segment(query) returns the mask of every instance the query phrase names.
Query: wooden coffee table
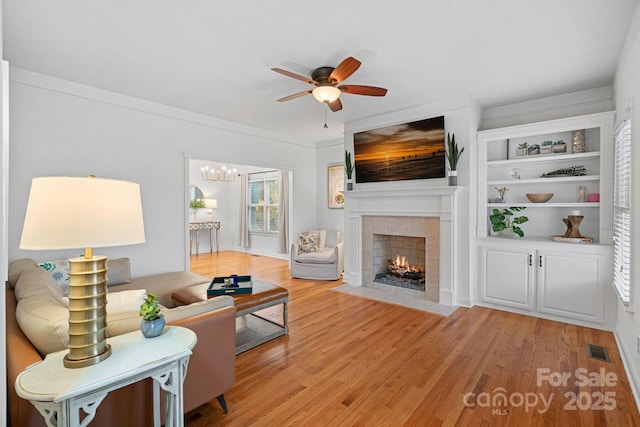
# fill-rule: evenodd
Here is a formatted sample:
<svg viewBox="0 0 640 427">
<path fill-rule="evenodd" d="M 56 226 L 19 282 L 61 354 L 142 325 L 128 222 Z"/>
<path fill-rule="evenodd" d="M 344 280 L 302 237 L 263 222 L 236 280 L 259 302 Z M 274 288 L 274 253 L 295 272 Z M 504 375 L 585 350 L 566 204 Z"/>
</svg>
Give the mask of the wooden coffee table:
<svg viewBox="0 0 640 427">
<path fill-rule="evenodd" d="M 236 310 L 236 355 L 283 335 L 288 334 L 288 313 L 287 309 L 288 299 L 288 290 L 279 286 L 261 281 L 253 280 L 253 289 L 251 294 L 241 294 L 231 295 L 234 299 Z M 171 294 L 175 305 L 184 305 L 207 300 L 207 289 L 210 283 L 206 283 L 183 288 Z M 282 304 L 282 322 L 277 322 L 260 315 L 256 312 Z"/>
</svg>

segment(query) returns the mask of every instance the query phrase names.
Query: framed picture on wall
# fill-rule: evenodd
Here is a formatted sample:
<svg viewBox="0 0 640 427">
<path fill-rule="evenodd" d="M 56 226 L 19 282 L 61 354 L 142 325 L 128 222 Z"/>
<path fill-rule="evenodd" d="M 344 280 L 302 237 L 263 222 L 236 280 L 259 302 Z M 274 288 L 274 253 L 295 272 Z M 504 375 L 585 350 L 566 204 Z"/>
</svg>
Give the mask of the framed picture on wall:
<svg viewBox="0 0 640 427">
<path fill-rule="evenodd" d="M 331 209 L 344 209 L 344 165 L 336 165 L 334 166 L 328 166 L 328 207 Z"/>
</svg>

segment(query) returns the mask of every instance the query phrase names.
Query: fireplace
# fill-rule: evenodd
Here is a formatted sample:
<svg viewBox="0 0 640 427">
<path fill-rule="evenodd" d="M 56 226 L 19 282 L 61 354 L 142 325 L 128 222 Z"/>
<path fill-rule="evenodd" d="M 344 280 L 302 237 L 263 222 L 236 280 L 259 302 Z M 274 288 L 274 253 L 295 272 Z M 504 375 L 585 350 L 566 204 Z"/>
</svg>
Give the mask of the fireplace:
<svg viewBox="0 0 640 427">
<path fill-rule="evenodd" d="M 440 266 L 439 256 L 440 240 L 440 221 L 438 217 L 371 216 L 363 216 L 363 251 L 362 255 L 363 265 L 363 286 L 401 293 L 439 303 L 439 288 Z"/>
<path fill-rule="evenodd" d="M 425 239 L 421 237 L 401 236 L 373 234 L 373 264 L 374 282 L 421 291 L 425 292 Z"/>
<path fill-rule="evenodd" d="M 345 206 L 345 282 L 352 285 L 382 289 L 389 293 L 406 295 L 450 306 L 457 305 L 456 288 L 458 277 L 457 255 L 461 249 L 458 244 L 456 212 L 457 194 L 461 191 L 461 187 L 426 187 L 412 186 L 404 189 L 401 185 L 394 185 L 393 188 L 375 188 L 344 192 L 347 199 Z M 373 269 L 374 234 L 391 236 L 421 237 L 425 242 L 424 268 L 425 278 L 425 287 L 424 291 L 375 282 L 375 276 L 379 271 Z M 391 258 L 401 254 L 391 254 L 386 257 Z"/>
</svg>

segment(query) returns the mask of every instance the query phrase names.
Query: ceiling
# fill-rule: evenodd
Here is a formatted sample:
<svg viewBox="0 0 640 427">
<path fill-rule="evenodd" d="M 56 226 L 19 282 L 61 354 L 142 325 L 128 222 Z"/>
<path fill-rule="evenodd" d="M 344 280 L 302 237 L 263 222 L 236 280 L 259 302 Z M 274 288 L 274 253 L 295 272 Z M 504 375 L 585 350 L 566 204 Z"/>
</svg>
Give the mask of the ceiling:
<svg viewBox="0 0 640 427">
<path fill-rule="evenodd" d="M 486 108 L 553 95 L 610 85 L 638 0 L 408 0 L 402 1 L 362 0 L 310 2 L 304 1 L 119 0 L 103 1 L 59 0 L 3 0 L 3 54 L 12 66 L 240 123 L 308 142 L 340 139 L 346 122 L 454 98 L 469 98 Z M 276 99 L 311 88 L 307 83 L 272 72 L 274 66 L 304 75 L 321 66 L 334 66 L 350 55 L 360 60 L 363 66 L 344 83 L 388 87 L 389 93 L 382 98 L 342 94 L 343 111 L 333 113 L 310 95 L 280 104 Z M 324 129 L 326 111 L 328 129 Z"/>
</svg>

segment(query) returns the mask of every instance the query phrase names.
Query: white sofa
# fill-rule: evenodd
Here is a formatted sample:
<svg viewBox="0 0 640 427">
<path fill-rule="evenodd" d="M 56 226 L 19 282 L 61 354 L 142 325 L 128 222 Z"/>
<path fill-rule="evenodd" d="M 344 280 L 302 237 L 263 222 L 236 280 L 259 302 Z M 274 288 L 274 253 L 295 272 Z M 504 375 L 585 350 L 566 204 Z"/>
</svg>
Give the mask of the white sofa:
<svg viewBox="0 0 640 427">
<path fill-rule="evenodd" d="M 307 232 L 300 233 L 297 240 L 291 244 L 290 259 L 290 268 L 292 277 L 305 279 L 328 280 L 336 280 L 340 278 L 344 270 L 343 249 L 343 235 L 342 231 L 336 230 L 311 230 Z"/>
</svg>

